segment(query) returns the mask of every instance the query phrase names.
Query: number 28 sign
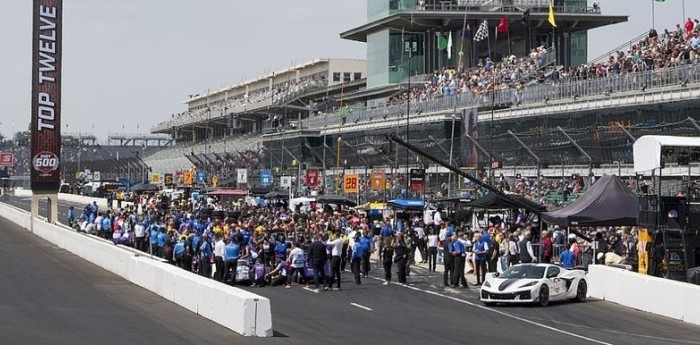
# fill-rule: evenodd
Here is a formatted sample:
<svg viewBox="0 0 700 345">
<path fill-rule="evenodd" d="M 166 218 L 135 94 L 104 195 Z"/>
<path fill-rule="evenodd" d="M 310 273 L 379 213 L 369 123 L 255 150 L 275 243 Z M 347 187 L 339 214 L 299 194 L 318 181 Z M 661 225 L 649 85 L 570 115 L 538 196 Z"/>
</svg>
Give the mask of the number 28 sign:
<svg viewBox="0 0 700 345">
<path fill-rule="evenodd" d="M 358 193 L 359 189 L 359 179 L 358 175 L 352 174 L 350 175 L 345 175 L 344 178 L 344 192 L 347 193 Z"/>
</svg>

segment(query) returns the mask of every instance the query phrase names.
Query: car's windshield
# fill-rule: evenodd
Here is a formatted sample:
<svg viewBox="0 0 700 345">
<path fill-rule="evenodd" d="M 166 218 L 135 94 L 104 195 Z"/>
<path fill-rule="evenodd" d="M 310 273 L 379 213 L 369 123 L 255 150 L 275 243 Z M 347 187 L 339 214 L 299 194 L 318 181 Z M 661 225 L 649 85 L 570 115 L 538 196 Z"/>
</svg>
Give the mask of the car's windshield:
<svg viewBox="0 0 700 345">
<path fill-rule="evenodd" d="M 499 277 L 500 278 L 508 279 L 512 278 L 523 279 L 536 279 L 544 277 L 545 267 L 543 266 L 521 265 L 517 265 L 509 268 L 504 271 Z"/>
</svg>

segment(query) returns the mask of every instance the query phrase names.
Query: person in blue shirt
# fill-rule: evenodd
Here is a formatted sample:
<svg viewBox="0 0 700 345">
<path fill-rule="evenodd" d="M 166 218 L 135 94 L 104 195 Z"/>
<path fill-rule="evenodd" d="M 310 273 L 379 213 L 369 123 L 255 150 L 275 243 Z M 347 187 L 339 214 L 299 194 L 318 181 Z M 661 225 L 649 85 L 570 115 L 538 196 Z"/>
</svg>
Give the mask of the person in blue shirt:
<svg viewBox="0 0 700 345">
<path fill-rule="evenodd" d="M 464 273 L 466 258 L 466 249 L 464 244 L 457 238 L 457 234 L 453 234 L 453 250 L 452 254 L 454 258 L 454 269 L 452 277 L 452 283 L 454 288 L 460 286 L 464 288 L 468 287 L 466 279 Z"/>
<path fill-rule="evenodd" d="M 249 244 L 250 236 L 250 232 L 248 228 L 247 227 L 243 229 L 242 234 L 242 244 L 243 246 L 247 246 Z"/>
<path fill-rule="evenodd" d="M 157 243 L 157 256 L 163 258 L 164 258 L 166 241 L 167 236 L 165 227 L 161 227 L 156 237 Z"/>
<path fill-rule="evenodd" d="M 73 227 L 75 219 L 74 208 L 73 206 L 70 206 L 66 214 L 67 220 L 69 227 Z"/>
<path fill-rule="evenodd" d="M 354 275 L 356 284 L 359 285 L 361 284 L 361 275 L 360 277 L 361 270 L 360 268 L 362 259 L 363 251 L 363 246 L 361 243 L 361 236 L 360 232 L 357 232 L 354 240 L 355 242 L 352 249 L 351 264 L 351 269 Z"/>
<path fill-rule="evenodd" d="M 477 280 L 477 285 L 481 285 L 485 279 L 486 267 L 487 254 L 489 251 L 488 242 L 485 241 L 481 233 L 475 233 L 473 241 L 473 247 L 475 267 L 475 273 Z"/>
<path fill-rule="evenodd" d="M 231 277 L 231 284 L 235 286 L 235 280 L 238 260 L 240 256 L 240 245 L 238 244 L 238 240 L 235 236 L 232 240 L 225 239 L 227 243 L 224 248 L 224 269 L 223 282 L 228 284 L 228 278 Z"/>
<path fill-rule="evenodd" d="M 110 239 L 112 238 L 113 231 L 112 226 L 111 213 L 106 213 L 102 219 L 101 223 L 103 234 L 104 232 L 105 238 Z"/>
<path fill-rule="evenodd" d="M 571 246 L 571 245 L 567 243 L 565 247 L 565 249 L 560 255 L 560 260 L 562 267 L 566 268 L 567 269 L 571 269 L 575 267 L 575 254 L 570 250 Z"/>
<path fill-rule="evenodd" d="M 211 260 L 213 257 L 213 250 L 207 234 L 202 235 L 201 243 L 199 246 L 199 274 L 204 277 L 211 278 Z"/>
<path fill-rule="evenodd" d="M 175 245 L 173 249 L 173 260 L 176 264 L 178 267 L 183 268 L 185 267 L 185 242 L 186 238 L 185 236 L 181 236 L 179 240 Z"/>
<path fill-rule="evenodd" d="M 275 244 L 275 249 L 274 249 L 276 256 L 276 260 L 286 260 L 286 254 L 287 246 L 284 235 L 279 235 L 277 242 Z"/>
<path fill-rule="evenodd" d="M 362 230 L 363 234 L 360 239 L 360 241 L 362 252 L 362 273 L 364 278 L 367 278 L 370 270 L 370 255 L 372 251 L 372 240 L 371 236 L 367 230 Z"/>
<path fill-rule="evenodd" d="M 151 248 L 151 254 L 153 254 L 157 253 L 158 248 L 157 246 L 159 230 L 158 232 L 158 226 L 156 225 L 151 225 L 150 228 L 149 232 L 150 236 L 149 237 Z"/>
</svg>

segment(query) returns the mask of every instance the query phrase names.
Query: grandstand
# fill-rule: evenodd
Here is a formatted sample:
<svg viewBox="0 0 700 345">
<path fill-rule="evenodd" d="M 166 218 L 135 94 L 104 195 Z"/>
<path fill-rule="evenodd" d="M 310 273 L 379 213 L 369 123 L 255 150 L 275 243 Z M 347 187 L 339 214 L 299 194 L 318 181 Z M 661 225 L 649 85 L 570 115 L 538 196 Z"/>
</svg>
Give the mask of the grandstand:
<svg viewBox="0 0 700 345">
<path fill-rule="evenodd" d="M 234 168 L 248 168 L 252 187 L 256 185 L 258 169 L 272 169 L 275 176 L 298 175 L 303 167 L 324 169 L 328 188 L 335 188 L 336 177 L 352 170 L 365 179 L 368 168 L 386 168 L 393 195 L 400 193 L 409 167 L 426 167 L 428 172 L 428 192 L 443 192 L 445 183 L 450 188 L 464 187 L 445 171 L 388 141 L 386 135 L 396 134 L 435 156 L 472 169 L 478 175 L 536 177 L 540 175 L 559 180 L 531 195 L 535 198 L 561 190 L 571 176 L 610 173 L 632 176 L 632 143 L 644 134 L 698 135 L 700 115 L 699 39 L 696 33 L 652 31 L 635 37 L 591 62 L 585 63 L 587 29 L 626 21 L 626 16 L 604 16 L 600 7 L 588 8 L 585 1 L 556 1 L 558 29 L 553 32 L 546 22 L 548 1 L 533 0 L 487 1 L 368 1 L 368 24 L 340 34 L 343 38 L 368 42 L 366 79 L 352 80 L 298 93 L 293 97 L 272 87 L 284 71 L 261 77 L 268 93 L 254 102 L 240 99 L 240 90 L 233 106 L 225 100 L 235 97 L 231 89 L 190 97 L 187 114 L 174 117 L 152 128 L 154 133 L 170 133 L 178 144 L 146 158 L 148 165 L 163 164 L 162 173 L 193 166 L 230 178 Z M 458 45 L 454 45 L 449 60 L 446 51 L 436 49 L 436 32 L 461 37 L 464 11 L 468 11 L 472 29 L 485 19 L 492 29 L 504 15 L 511 23 L 512 52 L 498 43 L 490 53 L 478 44 L 465 44 L 465 62 L 457 60 Z M 529 35 L 520 35 L 527 24 L 520 21 L 528 8 L 533 26 Z M 470 111 L 478 114 L 471 129 L 463 129 Z M 463 150 L 474 151 L 475 161 L 463 160 Z M 671 44 L 678 47 L 672 54 L 658 48 Z M 383 57 L 377 57 L 378 42 L 384 43 Z M 236 86 L 250 91 L 250 83 Z M 212 106 L 223 99 L 224 105 Z"/>
</svg>

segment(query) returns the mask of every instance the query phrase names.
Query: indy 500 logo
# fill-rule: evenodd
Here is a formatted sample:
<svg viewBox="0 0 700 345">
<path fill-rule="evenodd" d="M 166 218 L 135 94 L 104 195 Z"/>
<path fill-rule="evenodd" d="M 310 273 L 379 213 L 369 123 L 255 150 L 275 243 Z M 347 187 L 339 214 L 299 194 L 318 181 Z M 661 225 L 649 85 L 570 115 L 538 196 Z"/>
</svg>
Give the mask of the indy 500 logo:
<svg viewBox="0 0 700 345">
<path fill-rule="evenodd" d="M 59 159 L 57 155 L 51 152 L 43 151 L 34 156 L 33 161 L 33 168 L 38 171 L 44 174 L 48 174 L 58 169 L 59 165 Z"/>
</svg>

